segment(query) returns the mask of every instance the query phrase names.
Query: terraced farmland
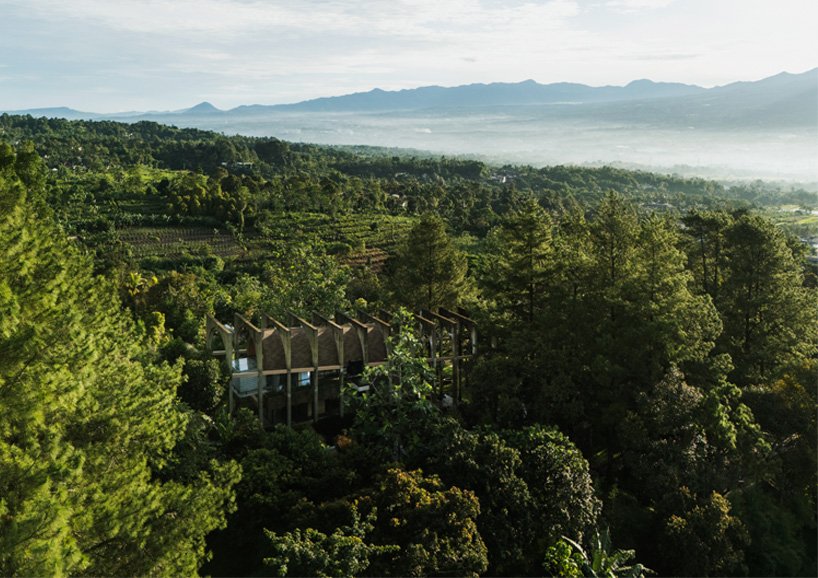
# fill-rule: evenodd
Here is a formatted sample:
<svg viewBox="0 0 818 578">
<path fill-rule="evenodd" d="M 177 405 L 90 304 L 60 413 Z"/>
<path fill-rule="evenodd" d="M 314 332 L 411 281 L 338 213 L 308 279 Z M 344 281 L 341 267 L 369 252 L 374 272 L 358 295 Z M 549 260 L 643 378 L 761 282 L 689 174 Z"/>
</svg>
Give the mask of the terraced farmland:
<svg viewBox="0 0 818 578">
<path fill-rule="evenodd" d="M 133 256 L 140 259 L 154 256 L 169 257 L 210 254 L 225 258 L 263 258 L 268 242 L 287 241 L 300 237 L 319 240 L 325 243 L 328 251 L 337 255 L 342 262 L 355 266 L 367 266 L 378 272 L 388 258 L 404 240 L 413 222 L 410 218 L 381 215 L 344 215 L 336 217 L 314 213 L 291 213 L 277 215 L 266 221 L 259 231 L 247 231 L 241 242 L 228 232 L 203 226 L 125 227 L 118 230 L 120 240 L 131 248 Z"/>
<path fill-rule="evenodd" d="M 380 273 L 383 269 L 390 254 L 383 250 L 378 248 L 373 248 L 350 254 L 341 259 L 342 262 L 353 267 L 365 267 L 371 270 L 375 273 Z"/>
<path fill-rule="evenodd" d="M 172 257 L 187 254 L 212 254 L 224 258 L 237 257 L 241 255 L 244 250 L 231 234 L 220 232 L 211 228 L 199 227 L 135 227 L 122 229 L 119 232 L 120 240 L 131 247 L 135 257 L 142 258 L 152 256 Z"/>
<path fill-rule="evenodd" d="M 334 216 L 318 213 L 282 213 L 266 221 L 264 225 L 264 234 L 266 238 L 286 240 L 296 235 L 314 236 L 330 244 L 336 243 L 349 246 L 349 252 L 359 252 L 365 249 L 379 249 L 392 254 L 405 238 L 414 222 L 412 218 L 387 215 L 383 214 L 345 215 Z"/>
</svg>

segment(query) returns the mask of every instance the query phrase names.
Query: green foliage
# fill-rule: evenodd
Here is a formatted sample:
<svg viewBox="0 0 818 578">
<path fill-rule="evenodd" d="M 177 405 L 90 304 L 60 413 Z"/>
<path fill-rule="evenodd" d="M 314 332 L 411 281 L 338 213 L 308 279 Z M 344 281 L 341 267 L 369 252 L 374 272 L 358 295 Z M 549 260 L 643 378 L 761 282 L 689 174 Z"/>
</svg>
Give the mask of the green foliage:
<svg viewBox="0 0 818 578">
<path fill-rule="evenodd" d="M 480 277 L 487 305 L 485 324 L 498 344 L 491 353 L 476 364 L 471 374 L 472 413 L 477 419 L 519 427 L 531 420 L 560 423 L 593 459 L 602 487 L 608 490 L 614 530 L 637 548 L 649 563 L 664 572 L 677 571 L 654 545 L 658 535 L 669 541 L 679 527 L 662 522 L 676 514 L 686 486 L 696 497 L 731 491 L 778 476 L 773 444 L 756 422 L 745 397 L 748 393 L 726 380 L 729 374 L 746 385 L 750 372 L 763 382 L 802 362 L 814 346 L 814 328 L 809 324 L 815 292 L 805 286 L 794 252 L 779 233 L 757 218 L 700 212 L 685 219 L 685 237 L 672 220 L 653 215 L 642 218 L 624 198 L 612 194 L 603 198 L 590 222 L 570 212 L 552 226 L 536 205 L 529 205 L 508 216 L 490 237 Z M 703 532 L 698 534 L 702 546 L 721 553 L 723 567 L 739 568 L 746 541 Z M 743 342 L 737 327 L 750 327 L 753 340 Z M 802 560 L 811 559 L 801 546 L 790 543 Z M 793 502 L 787 508 L 796 512 L 801 507 Z M 743 527 L 733 513 L 733 527 Z M 805 422 L 789 432 L 804 431 Z M 756 520 L 772 515 L 758 512 Z M 814 494 L 801 488 L 799 496 Z M 754 393 L 756 400 L 770 399 Z"/>
<path fill-rule="evenodd" d="M 751 408 L 759 424 L 770 437 L 774 452 L 778 455 L 785 478 L 779 481 L 781 491 L 793 495 L 802 495 L 815 503 L 816 491 L 813 475 L 818 469 L 818 416 L 815 410 L 818 399 L 818 384 L 815 379 L 816 366 L 815 361 L 810 361 L 799 368 L 795 368 L 780 379 L 766 386 L 745 390 L 743 399 Z"/>
<path fill-rule="evenodd" d="M 818 436 L 816 432 L 816 387 L 814 361 L 788 373 L 772 384 L 747 388 L 743 397 L 766 434 L 771 446 L 771 458 L 766 465 L 767 478 L 764 482 L 731 494 L 730 499 L 737 514 L 744 522 L 750 535 L 751 544 L 764 544 L 765 548 L 749 548 L 746 554 L 747 563 L 754 573 L 769 575 L 812 575 L 818 571 L 818 554 L 814 545 L 818 542 L 815 475 L 818 470 Z"/>
<path fill-rule="evenodd" d="M 759 464 L 769 452 L 769 446 L 764 440 L 747 407 L 739 401 L 740 392 L 733 385 L 725 384 L 706 393 L 686 382 L 678 368 L 673 369 L 648 392 L 640 395 L 635 406 L 619 425 L 619 436 L 622 441 L 626 474 L 621 477 L 629 487 L 639 488 L 641 495 L 659 502 L 682 486 L 704 492 L 711 488 L 730 488 L 743 476 L 758 470 Z"/>
<path fill-rule="evenodd" d="M 781 370 L 798 364 L 815 353 L 817 336 L 815 322 L 818 304 L 813 290 L 804 287 L 803 269 L 790 248 L 783 233 L 766 220 L 758 216 L 742 215 L 734 219 L 724 233 L 726 243 L 723 281 L 716 302 L 724 323 L 724 331 L 719 342 L 720 349 L 730 354 L 736 367 L 731 376 L 739 386 L 762 382 L 780 376 Z"/>
<path fill-rule="evenodd" d="M 743 573 L 816 575 L 815 281 L 805 261 L 805 247 L 767 220 L 739 208 L 754 203 L 810 202 L 810 193 L 759 183 L 731 185 L 612 168 L 491 166 L 475 161 L 363 147 L 328 148 L 139 123 L 69 121 L 0 115 L 0 132 L 20 146 L 0 145 L 0 565 L 2 574 L 192 574 L 206 557 L 204 535 L 223 524 L 241 463 L 237 510 L 226 528 L 207 537 L 216 557 L 203 571 L 231 575 L 271 572 L 342 574 L 444 573 L 539 574 L 544 568 L 561 575 L 621 575 L 628 572 L 624 555 L 594 535 L 600 515 L 596 486 L 618 542 L 664 574 Z M 479 321 L 480 358 L 471 366 L 465 399 L 451 414 L 481 428 L 471 429 L 435 409 L 424 353 L 409 329 L 394 332 L 390 364 L 366 375 L 369 393 L 350 399 L 358 415 L 333 452 L 309 432 L 263 431 L 250 410 L 228 419 L 218 404 L 223 387 L 220 365 L 201 353 L 204 314 L 333 312 L 391 300 L 417 308 L 466 305 Z M 432 475 L 398 469 L 383 475 L 385 461 Z M 480 292 L 476 294 L 467 269 L 476 274 Z M 679 220 L 675 210 L 695 209 Z"/>
<path fill-rule="evenodd" d="M 243 471 L 242 480 L 236 487 L 237 510 L 230 518 L 226 529 L 211 536 L 210 541 L 214 554 L 212 562 L 203 569 L 207 572 L 218 575 L 245 575 L 264 571 L 263 557 L 271 553 L 269 540 L 265 534 L 265 529 L 282 535 L 300 526 L 316 528 L 321 517 L 317 505 L 343 496 L 351 492 L 353 473 L 345 469 L 339 462 L 337 454 L 329 452 L 319 437 L 313 431 L 296 431 L 280 426 L 268 433 L 261 429 L 256 416 L 247 409 L 223 424 L 219 448 L 239 461 Z"/>
<path fill-rule="evenodd" d="M 696 576 L 723 575 L 746 572 L 743 549 L 749 544 L 748 536 L 744 524 L 732 514 L 730 504 L 726 498 L 716 492 L 704 497 L 698 497 L 690 493 L 686 488 L 681 488 L 679 510 L 666 519 L 662 547 L 666 565 L 682 575 Z"/>
<path fill-rule="evenodd" d="M 594 493 L 587 462 L 570 442 L 558 432 L 537 426 L 518 431 L 504 431 L 501 436 L 487 429 L 472 431 L 466 430 L 453 420 L 447 420 L 427 432 L 423 452 L 414 456 L 410 463 L 421 464 L 449 484 L 473 491 L 480 501 L 481 510 L 477 522 L 488 548 L 490 573 L 497 575 L 536 575 L 540 570 L 542 552 L 564 532 L 579 536 L 587 535 L 597 522 L 599 503 Z"/>
<path fill-rule="evenodd" d="M 581 541 L 590 536 L 597 523 L 601 505 L 595 494 L 588 463 L 580 452 L 568 438 L 556 430 L 535 425 L 519 430 L 504 431 L 502 435 L 507 444 L 517 450 L 520 456 L 519 476 L 526 482 L 531 496 L 532 519 L 535 529 L 535 543 L 539 545 L 553 543 L 560 535 L 571 535 Z"/>
<path fill-rule="evenodd" d="M 583 577 L 582 567 L 585 562 L 585 558 L 580 551 L 574 549 L 570 543 L 564 539 L 560 539 L 553 545 L 547 548 L 543 565 L 545 571 L 545 575 L 569 578 L 579 578 Z"/>
<path fill-rule="evenodd" d="M 419 470 L 406 472 L 393 467 L 386 472 L 371 495 L 361 499 L 362 507 L 376 508 L 378 515 L 373 537 L 379 544 L 394 545 L 401 547 L 372 564 L 371 572 L 375 575 L 414 576 L 442 575 L 477 576 L 487 569 L 486 548 L 475 521 L 480 509 L 479 502 L 472 492 L 455 487 L 446 488 L 437 477 L 424 477 Z"/>
<path fill-rule="evenodd" d="M 284 317 L 289 310 L 308 315 L 313 311 L 332 316 L 335 311 L 347 309 L 345 289 L 349 274 L 348 269 L 331 256 L 326 254 L 320 244 L 306 242 L 288 244 L 271 253 L 271 259 L 263 263 L 256 271 L 240 273 L 228 291 L 232 310 L 248 315 L 263 312 L 273 316 Z"/>
<path fill-rule="evenodd" d="M 180 399 L 196 410 L 207 413 L 212 413 L 223 398 L 227 387 L 225 378 L 222 369 L 222 364 L 218 359 L 212 358 L 208 359 L 189 359 L 185 361 L 184 373 L 186 377 L 185 381 L 181 384 L 178 392 Z"/>
<path fill-rule="evenodd" d="M 429 399 L 433 393 L 431 369 L 425 359 L 422 345 L 414 333 L 411 313 L 401 308 L 394 317 L 394 333 L 388 338 L 389 357 L 386 365 L 367 368 L 361 381 L 369 385 L 369 391 L 359 394 L 356 386 L 350 383 L 345 394 L 345 402 L 356 412 L 353 431 L 356 437 L 381 455 L 396 461 L 401 459 L 409 452 L 414 452 L 423 441 L 422 432 L 439 418 L 439 411 Z"/>
<path fill-rule="evenodd" d="M 400 251 L 393 266 L 391 282 L 395 302 L 412 309 L 426 309 L 435 310 L 440 307 L 456 308 L 458 304 L 467 302 L 472 292 L 470 280 L 467 276 L 468 267 L 465 255 L 457 250 L 446 232 L 445 223 L 437 216 L 427 212 L 412 229 L 405 244 Z"/>
<path fill-rule="evenodd" d="M 591 549 L 587 553 L 577 542 L 565 537 L 561 538 L 555 545 L 548 548 L 543 566 L 547 574 L 553 576 L 562 576 L 600 578 L 641 578 L 653 572 L 641 564 L 625 565 L 635 557 L 635 552 L 631 550 L 619 550 L 611 551 L 610 537 L 607 530 L 601 533 L 597 532 L 594 536 Z"/>
<path fill-rule="evenodd" d="M 352 577 L 366 571 L 374 557 L 399 551 L 399 546 L 378 546 L 366 543 L 365 539 L 366 533 L 372 531 L 375 511 L 364 521 L 353 505 L 353 520 L 352 525 L 338 528 L 328 535 L 311 528 L 304 530 L 298 529 L 282 534 L 267 531 L 265 532 L 272 544 L 273 555 L 263 560 L 275 576 Z"/>
<path fill-rule="evenodd" d="M 204 536 L 225 523 L 225 513 L 230 511 L 239 470 L 235 463 L 211 462 L 186 480 L 159 478 L 174 456 L 175 447 L 183 439 L 190 416 L 175 400 L 175 390 L 180 381 L 180 365 L 157 364 L 145 339 L 121 310 L 111 284 L 92 276 L 89 265 L 52 225 L 37 215 L 44 207 L 6 163 L 0 173 L 0 412 L 3 416 L 0 435 L 0 573 L 8 575 L 59 575 L 83 573 L 102 575 L 193 574 L 206 557 Z"/>
<path fill-rule="evenodd" d="M 729 215 L 719 211 L 705 211 L 693 210 L 682 219 L 688 240 L 687 249 L 689 268 L 693 273 L 697 283 L 704 292 L 715 298 L 723 281 L 723 255 L 725 242 L 724 231 L 729 221 Z"/>
<path fill-rule="evenodd" d="M 750 547 L 745 550 L 746 565 L 755 574 L 771 576 L 811 576 L 815 574 L 816 566 L 814 549 L 806 544 L 809 536 L 815 537 L 815 509 L 805 496 L 796 494 L 784 495 L 778 488 L 764 484 L 730 495 L 732 509 L 745 526 L 748 535 Z"/>
<path fill-rule="evenodd" d="M 801 363 L 815 353 L 817 336 L 814 321 L 816 310 L 816 296 L 813 290 L 804 286 L 803 257 L 799 244 L 792 244 L 782 231 L 762 217 L 741 212 L 730 214 L 711 212 L 692 212 L 684 220 L 689 241 L 690 265 L 702 290 L 712 297 L 725 327 L 718 341 L 718 349 L 729 354 L 735 367 L 729 376 L 740 386 L 761 383 L 780 376 L 786 370 Z"/>
<path fill-rule="evenodd" d="M 365 377 L 371 388 L 367 394 L 351 396 L 356 412 L 353 435 L 374 456 L 426 466 L 449 484 L 475 492 L 481 503 L 481 511 L 476 521 L 486 540 L 493 572 L 536 572 L 541 550 L 565 531 L 580 536 L 594 526 L 599 508 L 593 489 L 587 463 L 567 438 L 554 431 L 535 427 L 518 432 L 506 431 L 510 445 L 492 431 L 470 432 L 453 421 L 443 419 L 429 400 L 432 390 L 429 380 L 429 369 L 422 357 L 422 352 L 409 324 L 411 319 L 405 311 L 397 315 L 399 329 L 390 340 L 390 357 L 387 366 L 370 369 Z"/>
<path fill-rule="evenodd" d="M 658 380 L 671 364 L 702 360 L 712 349 L 720 328 L 715 311 L 708 299 L 694 295 L 689 287 L 690 277 L 684 267 L 684 255 L 676 249 L 678 234 L 672 222 L 654 216 L 639 222 L 633 208 L 618 196 L 608 196 L 601 205 L 595 219 L 590 226 L 591 242 L 590 285 L 592 302 L 587 305 L 595 308 L 599 322 L 593 332 L 596 338 L 595 357 L 591 362 L 595 380 L 601 386 L 613 386 L 609 400 L 628 396 L 622 389 L 623 384 L 631 380 L 644 385 Z"/>
<path fill-rule="evenodd" d="M 620 425 L 620 435 L 625 448 L 626 472 L 641 484 L 643 493 L 657 499 L 702 474 L 701 470 L 711 466 L 707 462 L 707 438 L 699 423 L 696 413 L 701 410 L 704 396 L 698 389 L 687 384 L 678 368 L 674 369 L 649 392 L 640 396 L 635 409 L 630 412 Z"/>
<path fill-rule="evenodd" d="M 493 306 L 504 315 L 506 323 L 533 323 L 547 302 L 541 297 L 547 286 L 548 277 L 553 273 L 554 262 L 551 235 L 552 224 L 546 212 L 538 204 L 530 203 L 520 210 L 512 213 L 503 220 L 501 226 L 493 230 L 489 240 L 489 250 L 484 267 L 483 278 L 486 293 L 493 301 Z"/>
<path fill-rule="evenodd" d="M 157 311 L 164 315 L 167 325 L 172 328 L 174 335 L 190 343 L 197 341 L 200 333 L 203 329 L 203 321 L 206 314 L 213 313 L 217 302 L 223 298 L 223 290 L 219 288 L 212 276 L 203 271 L 195 272 L 191 271 L 185 272 L 172 271 L 153 278 L 140 293 L 141 299 L 134 299 L 135 313 L 143 315 L 148 312 Z"/>
<path fill-rule="evenodd" d="M 570 431 L 593 414 L 596 427 L 615 427 L 636 393 L 658 380 L 672 364 L 695 367 L 705 364 L 720 329 L 718 315 L 709 298 L 691 292 L 691 276 L 685 269 L 685 256 L 676 247 L 680 240 L 673 222 L 655 216 L 639 221 L 633 206 L 617 195 L 610 195 L 603 199 L 591 224 L 576 215 L 567 215 L 554 232 L 538 207 L 532 205 L 505 220 L 494 235 L 480 280 L 487 298 L 489 329 L 501 340 L 496 357 L 519 380 L 518 395 L 531 418 L 557 422 Z M 616 441 L 607 431 L 602 435 L 609 441 Z"/>
</svg>

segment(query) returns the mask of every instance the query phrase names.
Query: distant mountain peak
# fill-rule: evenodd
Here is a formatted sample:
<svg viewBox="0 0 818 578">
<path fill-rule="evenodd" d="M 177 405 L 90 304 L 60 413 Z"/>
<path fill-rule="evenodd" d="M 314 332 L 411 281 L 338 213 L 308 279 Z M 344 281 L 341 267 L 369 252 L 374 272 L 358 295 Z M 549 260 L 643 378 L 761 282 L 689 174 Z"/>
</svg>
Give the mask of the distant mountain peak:
<svg viewBox="0 0 818 578">
<path fill-rule="evenodd" d="M 187 114 L 193 113 L 194 114 L 206 114 L 224 112 L 217 108 L 209 102 L 204 101 L 191 108 L 184 111 L 183 112 Z"/>
<path fill-rule="evenodd" d="M 629 82 L 625 87 L 631 87 L 650 86 L 656 84 L 655 82 L 649 79 L 639 79 Z"/>
</svg>

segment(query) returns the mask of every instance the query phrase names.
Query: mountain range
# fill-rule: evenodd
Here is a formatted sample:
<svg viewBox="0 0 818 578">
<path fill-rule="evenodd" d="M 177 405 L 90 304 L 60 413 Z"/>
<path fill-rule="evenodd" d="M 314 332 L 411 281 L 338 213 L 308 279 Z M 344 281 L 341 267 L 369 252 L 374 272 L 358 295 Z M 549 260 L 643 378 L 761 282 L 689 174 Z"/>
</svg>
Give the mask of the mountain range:
<svg viewBox="0 0 818 578">
<path fill-rule="evenodd" d="M 634 81 L 623 87 L 613 86 L 593 87 L 581 84 L 567 83 L 539 84 L 531 79 L 517 83 L 472 84 L 448 88 L 437 86 L 432 86 L 394 91 L 386 91 L 379 89 L 337 97 L 319 98 L 280 107 L 289 110 L 326 112 L 412 110 L 445 107 L 501 106 L 508 105 L 569 104 L 620 101 L 691 95 L 706 90 L 697 86 L 675 83 L 656 83 L 649 80 Z"/>
<path fill-rule="evenodd" d="M 221 120 L 240 119 L 280 113 L 401 113 L 441 111 L 452 113 L 467 113 L 497 108 L 538 109 L 539 113 L 554 117 L 596 119 L 604 121 L 671 124 L 712 123 L 736 127 L 759 126 L 815 127 L 818 123 L 818 68 L 798 74 L 782 73 L 759 81 L 734 83 L 709 89 L 694 85 L 636 80 L 624 86 L 595 87 L 573 83 L 540 84 L 532 80 L 515 83 L 472 84 L 453 87 L 431 86 L 393 91 L 378 89 L 340 96 L 319 98 L 291 104 L 267 105 L 244 105 L 228 110 L 220 110 L 206 101 L 187 109 L 172 111 L 129 112 L 106 114 L 79 111 L 64 107 L 6 111 L 11 113 L 77 119 L 153 120 L 169 123 L 199 119 Z"/>
<path fill-rule="evenodd" d="M 782 73 L 764 79 L 709 88 L 684 84 L 636 80 L 624 86 L 595 87 L 570 83 L 540 84 L 531 80 L 515 83 L 474 84 L 454 87 L 431 86 L 397 91 L 377 90 L 280 105 L 246 105 L 223 111 L 206 101 L 184 110 L 98 114 L 63 108 L 22 110 L 14 113 L 40 116 L 130 122 L 146 120 L 178 126 L 253 136 L 271 136 L 291 141 L 336 145 L 368 145 L 429 151 L 435 154 L 476 156 L 491 162 L 522 162 L 536 165 L 573 164 L 613 164 L 712 177 L 793 179 L 818 183 L 818 68 L 797 74 Z"/>
</svg>

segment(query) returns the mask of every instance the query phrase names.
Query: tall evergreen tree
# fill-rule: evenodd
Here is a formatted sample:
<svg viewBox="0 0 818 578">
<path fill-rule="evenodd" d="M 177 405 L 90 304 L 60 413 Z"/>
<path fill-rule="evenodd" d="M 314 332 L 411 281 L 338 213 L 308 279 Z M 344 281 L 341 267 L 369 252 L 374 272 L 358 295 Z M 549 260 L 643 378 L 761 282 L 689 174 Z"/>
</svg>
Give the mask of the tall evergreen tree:
<svg viewBox="0 0 818 578">
<path fill-rule="evenodd" d="M 194 574 L 205 556 L 204 536 L 223 524 L 238 474 L 236 465 L 214 463 L 188 480 L 174 480 L 165 469 L 175 447 L 185 434 L 188 416 L 174 396 L 180 380 L 180 367 L 154 363 L 151 350 L 120 308 L 113 286 L 92 276 L 89 264 L 52 224 L 37 214 L 46 211 L 29 187 L 36 183 L 25 176 L 36 173 L 37 158 L 26 154 L 20 171 L 14 166 L 22 161 L 9 146 L 0 147 L 0 416 L 0 575 L 107 575 Z"/>
<path fill-rule="evenodd" d="M 468 265 L 465 255 L 455 247 L 446 230 L 445 224 L 440 217 L 427 212 L 411 230 L 407 242 L 396 259 L 392 283 L 396 301 L 400 304 L 415 309 L 423 308 L 434 309 L 441 307 L 455 307 L 472 293 L 471 281 L 467 276 Z"/>
<path fill-rule="evenodd" d="M 701 290 L 715 299 L 723 280 L 722 268 L 723 264 L 724 233 L 731 220 L 729 215 L 723 212 L 715 211 L 702 211 L 694 210 L 684 217 L 682 221 L 689 241 L 687 245 L 687 253 L 689 261 L 689 269 L 693 272 L 696 281 Z"/>
<path fill-rule="evenodd" d="M 545 303 L 543 295 L 553 261 L 551 242 L 551 222 L 546 212 L 536 203 L 530 202 L 524 208 L 509 215 L 493 233 L 490 240 L 492 250 L 487 257 L 483 282 L 486 294 L 493 302 L 493 307 L 507 317 L 507 322 L 519 328 L 525 324 L 532 325 Z"/>
<path fill-rule="evenodd" d="M 737 217 L 725 231 L 724 278 L 716 302 L 724 323 L 724 331 L 719 342 L 720 350 L 730 354 L 736 369 L 731 376 L 738 385 L 758 383 L 779 377 L 782 369 L 798 365 L 815 353 L 818 336 L 815 320 L 818 313 L 818 303 L 814 289 L 804 287 L 803 268 L 794 255 L 785 236 L 772 222 L 759 216 L 750 214 Z"/>
</svg>

